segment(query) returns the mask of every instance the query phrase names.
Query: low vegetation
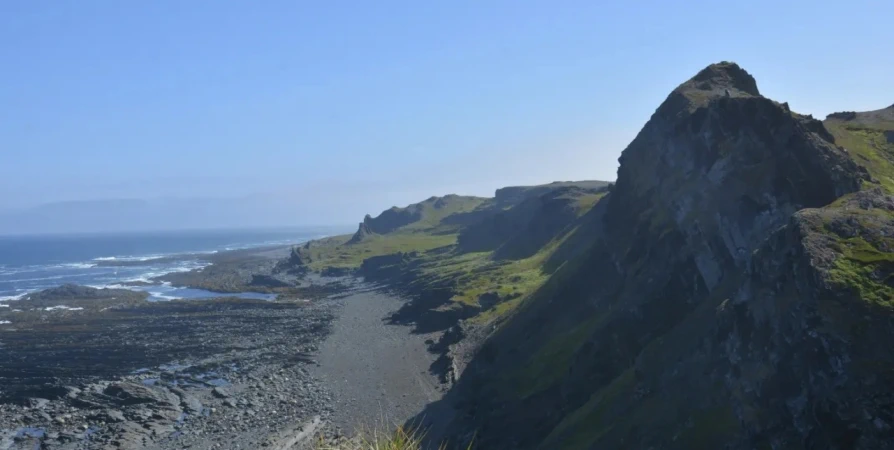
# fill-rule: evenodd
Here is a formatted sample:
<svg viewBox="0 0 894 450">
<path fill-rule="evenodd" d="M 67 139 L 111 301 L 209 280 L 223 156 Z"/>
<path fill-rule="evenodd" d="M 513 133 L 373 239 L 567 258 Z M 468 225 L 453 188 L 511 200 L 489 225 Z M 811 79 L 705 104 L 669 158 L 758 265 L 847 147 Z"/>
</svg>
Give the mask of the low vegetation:
<svg viewBox="0 0 894 450">
<path fill-rule="evenodd" d="M 403 252 L 423 252 L 455 244 L 457 237 L 456 233 L 446 234 L 437 234 L 420 231 L 403 231 L 382 235 L 371 235 L 359 243 L 347 245 L 350 235 L 338 236 L 319 241 L 308 248 L 301 250 L 308 268 L 315 271 L 320 271 L 333 268 L 338 269 L 354 270 L 359 268 L 363 261 L 367 258 Z"/>
<path fill-rule="evenodd" d="M 424 433 L 417 430 L 407 428 L 403 426 L 398 426 L 390 432 L 373 429 L 361 432 L 352 438 L 331 444 L 321 437 L 317 442 L 313 450 L 423 450 L 424 446 Z M 446 450 L 448 445 L 442 444 L 438 449 Z M 472 444 L 468 444 L 467 450 L 472 450 Z"/>
<path fill-rule="evenodd" d="M 833 114 L 824 122 L 825 126 L 835 138 L 837 144 L 848 150 L 856 162 L 866 167 L 874 178 L 890 193 L 894 192 L 894 137 L 894 109 L 889 108 L 890 112 L 886 114 L 881 112 L 859 113 L 841 118 Z"/>
<path fill-rule="evenodd" d="M 865 166 L 880 188 L 871 182 L 865 186 L 865 192 L 841 198 L 830 206 L 826 226 L 826 234 L 836 239 L 835 250 L 839 253 L 829 274 L 831 281 L 845 287 L 865 301 L 873 305 L 894 309 L 894 239 L 890 238 L 891 226 L 894 221 L 894 211 L 885 208 L 886 197 L 894 193 L 894 107 L 889 109 L 863 113 L 833 114 L 823 123 L 836 139 L 836 143 L 846 148 L 857 162 Z"/>
</svg>

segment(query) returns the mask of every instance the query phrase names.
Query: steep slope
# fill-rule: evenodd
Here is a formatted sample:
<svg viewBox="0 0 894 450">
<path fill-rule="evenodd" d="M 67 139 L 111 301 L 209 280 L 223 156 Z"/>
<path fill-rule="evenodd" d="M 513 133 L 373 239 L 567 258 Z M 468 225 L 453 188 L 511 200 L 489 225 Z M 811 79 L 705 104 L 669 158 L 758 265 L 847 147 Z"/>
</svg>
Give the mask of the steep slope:
<svg viewBox="0 0 894 450">
<path fill-rule="evenodd" d="M 894 362 L 886 344 L 893 337 L 891 264 L 892 198 L 852 156 L 820 122 L 761 96 L 753 77 L 733 63 L 711 65 L 673 91 L 623 153 L 617 183 L 593 211 L 588 241 L 569 240 L 554 252 L 569 258 L 558 270 L 476 354 L 450 395 L 460 411 L 448 435 L 460 441 L 474 433 L 481 448 L 891 448 Z"/>
<path fill-rule="evenodd" d="M 603 187 L 593 188 L 584 188 L 573 185 L 561 185 L 548 190 L 543 187 L 535 187 L 510 196 L 504 195 L 507 189 L 522 189 L 520 188 L 505 188 L 498 190 L 494 201 L 495 205 L 513 204 L 508 208 L 495 207 L 489 216 L 484 217 L 462 230 L 458 238 L 459 249 L 466 252 L 485 251 L 495 251 L 495 259 L 519 259 L 530 256 L 538 251 L 604 195 L 605 187 L 603 182 Z"/>
<path fill-rule="evenodd" d="M 427 251 L 369 257 L 363 262 L 358 273 L 368 280 L 387 283 L 410 294 L 411 301 L 397 316 L 402 320 L 414 322 L 421 331 L 446 330 L 464 319 L 475 319 L 462 326 L 483 327 L 506 316 L 531 292 L 536 290 L 556 268 L 547 264 L 555 251 L 572 236 L 580 237 L 587 232 L 580 227 L 587 219 L 586 214 L 605 195 L 601 189 L 582 189 L 575 186 L 558 186 L 544 190 L 531 188 L 529 197 L 517 197 L 518 204 L 507 207 L 495 197 L 471 213 L 449 216 L 444 222 L 460 224 L 457 245 Z"/>
</svg>

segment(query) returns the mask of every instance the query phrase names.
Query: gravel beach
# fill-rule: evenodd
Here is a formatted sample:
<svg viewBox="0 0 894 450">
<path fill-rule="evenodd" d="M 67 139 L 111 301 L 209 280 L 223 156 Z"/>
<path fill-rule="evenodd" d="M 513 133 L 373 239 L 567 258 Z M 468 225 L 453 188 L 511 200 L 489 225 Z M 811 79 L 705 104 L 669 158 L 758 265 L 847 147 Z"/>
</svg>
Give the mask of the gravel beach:
<svg viewBox="0 0 894 450">
<path fill-rule="evenodd" d="M 331 327 L 331 333 L 320 347 L 318 359 L 319 365 L 311 368 L 311 372 L 322 382 L 333 395 L 331 424 L 349 434 L 358 430 L 401 424 L 419 412 L 427 404 L 440 399 L 443 394 L 441 384 L 429 369 L 437 356 L 427 350 L 426 340 L 437 338 L 433 335 L 415 334 L 410 326 L 389 324 L 389 316 L 405 303 L 402 299 L 367 288 L 351 294 L 340 300 L 342 304 Z"/>
</svg>

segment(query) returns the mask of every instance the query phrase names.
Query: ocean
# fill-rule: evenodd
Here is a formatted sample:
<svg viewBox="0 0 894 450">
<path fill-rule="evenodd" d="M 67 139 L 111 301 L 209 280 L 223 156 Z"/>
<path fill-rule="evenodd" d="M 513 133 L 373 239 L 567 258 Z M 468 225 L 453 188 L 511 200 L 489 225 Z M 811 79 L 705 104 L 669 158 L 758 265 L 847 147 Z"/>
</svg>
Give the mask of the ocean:
<svg viewBox="0 0 894 450">
<path fill-rule="evenodd" d="M 293 229 L 289 230 L 270 230 L 226 231 L 220 230 L 138 233 L 28 236 L 0 236 L 0 302 L 17 300 L 32 292 L 69 283 L 101 288 L 114 287 L 149 291 L 151 300 L 218 298 L 221 294 L 197 289 L 177 288 L 165 283 L 137 286 L 127 285 L 137 282 L 150 283 L 152 278 L 169 273 L 193 270 L 210 264 L 201 257 L 221 251 L 280 245 L 296 244 L 325 236 L 325 230 Z M 247 298 L 269 298 L 266 294 L 244 293 L 238 295 Z"/>
</svg>

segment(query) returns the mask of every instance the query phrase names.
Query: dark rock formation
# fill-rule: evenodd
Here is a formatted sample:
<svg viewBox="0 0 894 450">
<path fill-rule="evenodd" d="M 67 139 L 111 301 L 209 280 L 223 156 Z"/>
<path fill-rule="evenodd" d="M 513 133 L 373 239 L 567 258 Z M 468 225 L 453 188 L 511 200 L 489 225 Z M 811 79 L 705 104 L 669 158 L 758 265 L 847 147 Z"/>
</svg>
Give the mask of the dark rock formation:
<svg viewBox="0 0 894 450">
<path fill-rule="evenodd" d="M 321 270 L 320 275 L 324 277 L 339 277 L 348 276 L 354 274 L 355 269 L 343 267 L 326 267 Z"/>
<path fill-rule="evenodd" d="M 78 299 L 107 299 L 115 297 L 119 298 L 124 297 L 137 297 L 143 299 L 149 295 L 142 292 L 136 292 L 124 289 L 100 289 L 84 286 L 72 284 L 66 284 L 61 286 L 47 289 L 28 295 L 27 300 L 37 303 L 51 302 Z"/>
<path fill-rule="evenodd" d="M 367 258 L 363 262 L 358 273 L 363 276 L 366 280 L 373 281 L 395 280 L 406 272 L 408 263 L 414 258 L 418 256 L 415 252 L 409 253 L 398 252 L 398 253 Z"/>
<path fill-rule="evenodd" d="M 460 443 L 474 435 L 478 445 L 492 449 L 527 448 L 891 448 L 894 358 L 886 344 L 893 338 L 890 299 L 892 218 L 887 211 L 893 199 L 876 189 L 837 200 L 872 182 L 866 170 L 853 161 L 820 122 L 761 96 L 753 78 L 737 65 L 726 62 L 710 66 L 672 92 L 621 156 L 617 183 L 588 217 L 589 236 L 572 257 L 506 326 L 488 339 L 459 377 L 450 398 L 460 409 L 449 436 Z"/>
<path fill-rule="evenodd" d="M 288 258 L 277 262 L 272 271 L 273 274 L 286 273 L 294 275 L 302 275 L 308 273 L 307 265 L 310 261 L 310 257 L 305 252 L 310 249 L 310 241 L 301 247 L 292 247 Z"/>
<path fill-rule="evenodd" d="M 370 235 L 374 234 L 369 226 L 369 222 L 371 221 L 371 217 L 369 215 L 365 215 L 364 222 L 359 223 L 358 229 L 355 233 L 347 243 L 348 244 L 356 244 L 361 242 Z"/>
<path fill-rule="evenodd" d="M 121 405 L 151 404 L 159 407 L 176 409 L 180 402 L 178 397 L 166 389 L 154 388 L 134 383 L 121 382 L 111 384 L 102 392 L 106 395 L 114 399 Z"/>
<path fill-rule="evenodd" d="M 258 287 L 271 288 L 280 288 L 293 286 L 291 284 L 278 279 L 270 275 L 257 274 L 253 274 L 249 286 L 254 288 Z"/>
</svg>

